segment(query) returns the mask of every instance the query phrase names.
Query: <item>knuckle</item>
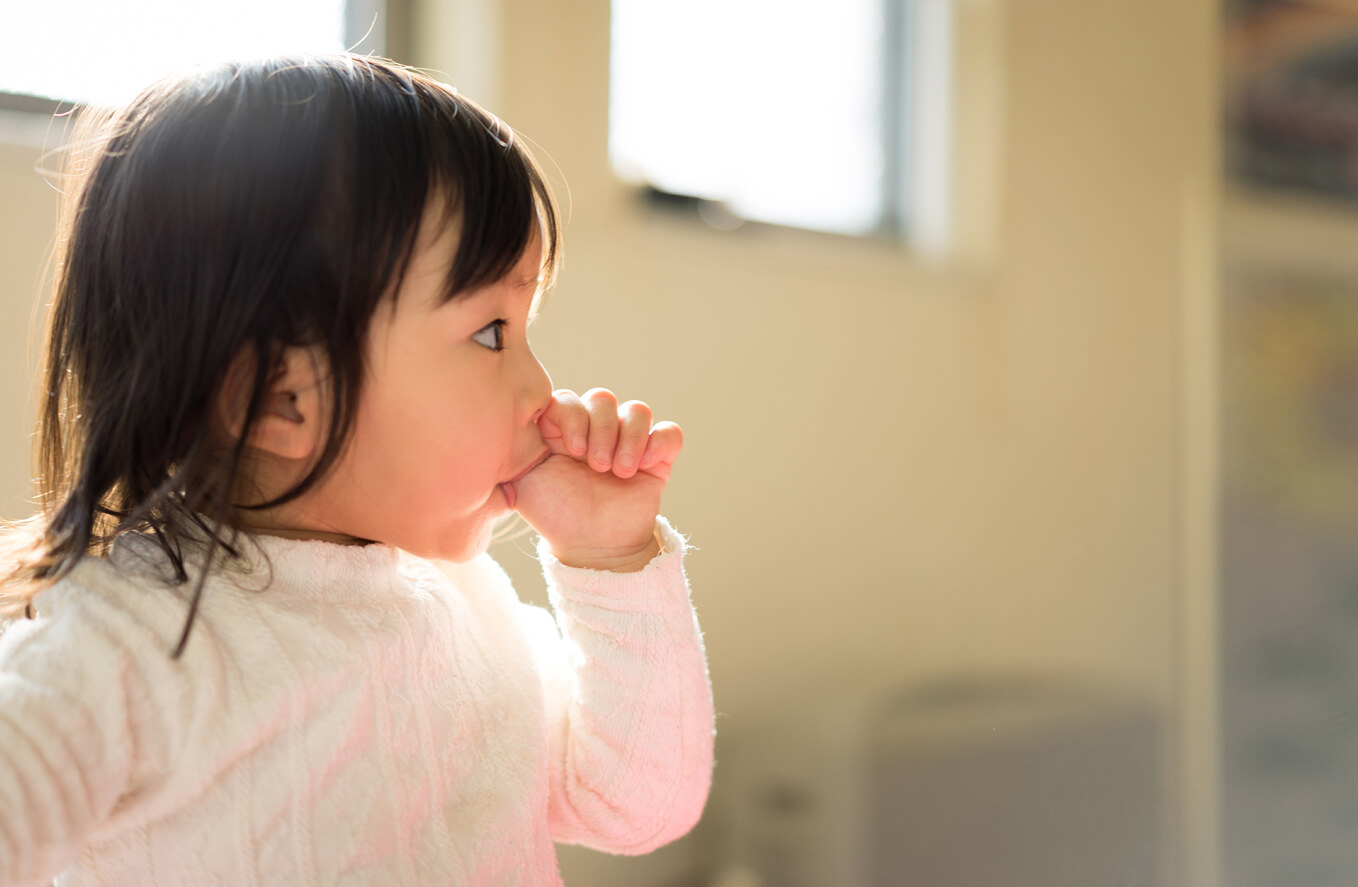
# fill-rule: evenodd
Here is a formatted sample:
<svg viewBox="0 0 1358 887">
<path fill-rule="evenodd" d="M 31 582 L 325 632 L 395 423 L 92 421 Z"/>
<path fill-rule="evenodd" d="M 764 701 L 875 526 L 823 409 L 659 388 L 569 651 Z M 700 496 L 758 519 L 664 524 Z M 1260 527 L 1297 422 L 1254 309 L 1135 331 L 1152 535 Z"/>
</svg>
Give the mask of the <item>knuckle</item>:
<svg viewBox="0 0 1358 887">
<path fill-rule="evenodd" d="M 640 418 L 644 417 L 649 419 L 653 414 L 651 408 L 644 402 L 637 400 L 629 400 L 619 406 L 619 411 L 626 416 Z"/>
<path fill-rule="evenodd" d="M 616 406 L 618 402 L 615 394 L 610 390 L 606 388 L 597 387 L 589 390 L 583 395 L 583 399 L 592 404 L 611 404 Z"/>
</svg>

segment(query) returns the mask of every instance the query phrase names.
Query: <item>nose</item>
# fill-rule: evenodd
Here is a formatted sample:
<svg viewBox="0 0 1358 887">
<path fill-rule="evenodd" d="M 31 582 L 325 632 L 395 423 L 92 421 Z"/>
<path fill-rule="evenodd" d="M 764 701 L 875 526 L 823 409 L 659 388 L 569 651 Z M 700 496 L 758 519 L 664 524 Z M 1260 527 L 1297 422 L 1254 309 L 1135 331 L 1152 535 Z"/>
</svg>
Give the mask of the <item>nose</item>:
<svg viewBox="0 0 1358 887">
<path fill-rule="evenodd" d="M 530 350 L 524 377 L 521 400 L 524 405 L 529 424 L 535 424 L 550 404 L 553 390 L 552 380 L 548 372 L 537 357 Z"/>
</svg>

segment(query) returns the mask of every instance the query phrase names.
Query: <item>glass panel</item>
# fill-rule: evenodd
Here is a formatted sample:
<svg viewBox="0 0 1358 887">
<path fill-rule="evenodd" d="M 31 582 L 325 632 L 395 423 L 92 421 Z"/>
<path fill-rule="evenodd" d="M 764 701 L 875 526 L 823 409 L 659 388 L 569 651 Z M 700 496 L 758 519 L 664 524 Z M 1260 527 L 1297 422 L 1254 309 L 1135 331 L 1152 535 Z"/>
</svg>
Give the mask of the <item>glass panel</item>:
<svg viewBox="0 0 1358 887">
<path fill-rule="evenodd" d="M 7 33 L 26 35 L 23 40 L 12 42 L 0 56 L 0 91 L 100 104 L 122 104 L 146 84 L 169 71 L 225 58 L 286 52 L 331 52 L 343 49 L 344 0 L 235 0 L 225 3 L 196 0 L 140 0 L 136 4 L 90 0 L 66 0 L 59 14 L 41 2 L 12 4 L 5 13 Z"/>
<path fill-rule="evenodd" d="M 649 183 L 664 191 L 723 201 L 738 215 L 757 220 L 846 233 L 863 233 L 878 226 L 884 206 L 883 90 L 885 27 L 880 0 L 841 0 L 835 3 L 770 0 L 696 0 L 683 4 L 657 4 L 643 0 L 613 0 L 610 153 L 616 170 L 630 180 Z"/>
</svg>

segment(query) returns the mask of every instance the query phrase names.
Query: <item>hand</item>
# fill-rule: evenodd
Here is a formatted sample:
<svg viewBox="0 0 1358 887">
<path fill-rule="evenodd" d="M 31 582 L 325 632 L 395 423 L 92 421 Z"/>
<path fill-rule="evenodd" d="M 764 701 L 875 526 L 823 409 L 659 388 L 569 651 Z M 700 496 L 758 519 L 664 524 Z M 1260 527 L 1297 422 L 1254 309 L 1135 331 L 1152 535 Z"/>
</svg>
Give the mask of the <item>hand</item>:
<svg viewBox="0 0 1358 887">
<path fill-rule="evenodd" d="M 639 400 L 619 404 L 613 392 L 597 387 L 580 396 L 569 390 L 557 390 L 537 425 L 552 455 L 515 484 L 517 512 L 546 539 L 555 556 L 566 565 L 626 572 L 643 568 L 660 551 L 654 533 L 661 495 L 682 446 L 682 429 L 673 422 L 652 423 L 652 410 Z"/>
</svg>

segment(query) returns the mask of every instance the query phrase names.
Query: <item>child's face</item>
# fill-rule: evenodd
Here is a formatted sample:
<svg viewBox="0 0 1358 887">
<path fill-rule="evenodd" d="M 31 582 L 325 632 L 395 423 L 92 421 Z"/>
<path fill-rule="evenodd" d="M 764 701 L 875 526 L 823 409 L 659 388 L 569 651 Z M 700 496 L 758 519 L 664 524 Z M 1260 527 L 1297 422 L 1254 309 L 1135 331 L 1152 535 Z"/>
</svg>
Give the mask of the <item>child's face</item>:
<svg viewBox="0 0 1358 887">
<path fill-rule="evenodd" d="M 550 401 L 553 383 L 529 346 L 526 330 L 538 285 L 542 241 L 536 235 L 515 267 L 501 280 L 444 302 L 441 291 L 458 243 L 456 226 L 438 227 L 442 206 L 435 206 L 427 213 L 411 264 L 395 301 L 384 299 L 373 318 L 369 332 L 368 367 L 351 436 L 337 464 L 306 502 L 307 517 L 341 534 L 390 544 L 424 557 L 465 560 L 486 550 L 495 520 L 510 511 L 501 483 L 519 478 L 548 454 L 535 421 Z"/>
</svg>

